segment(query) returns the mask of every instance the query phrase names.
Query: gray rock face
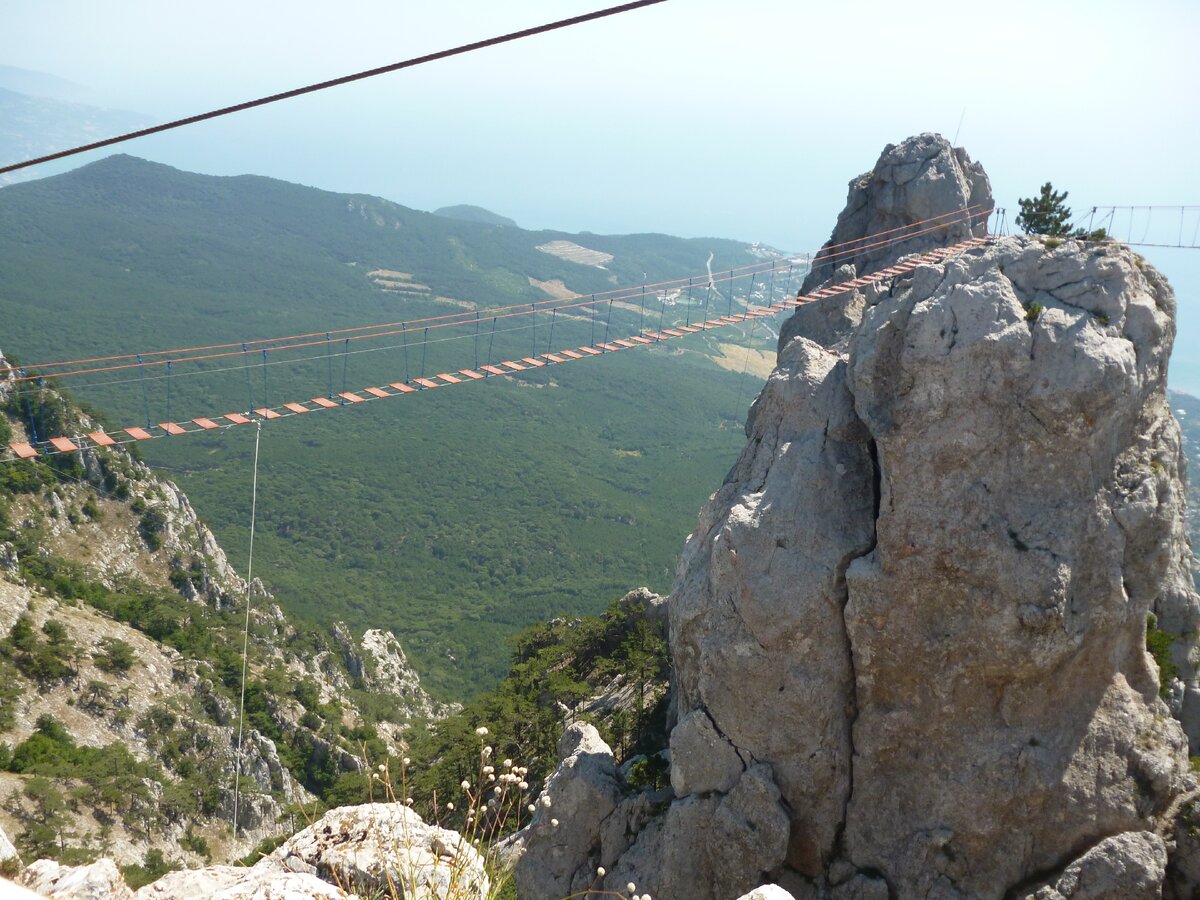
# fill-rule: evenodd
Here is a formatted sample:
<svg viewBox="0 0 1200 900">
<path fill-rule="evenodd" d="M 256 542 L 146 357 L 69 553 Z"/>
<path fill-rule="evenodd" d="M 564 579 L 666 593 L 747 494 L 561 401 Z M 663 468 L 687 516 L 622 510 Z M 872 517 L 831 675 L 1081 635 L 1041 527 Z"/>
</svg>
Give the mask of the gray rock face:
<svg viewBox="0 0 1200 900">
<path fill-rule="evenodd" d="M 415 900 L 466 900 L 487 898 L 490 883 L 481 857 L 473 847 L 456 832 L 425 823 L 417 814 L 404 805 L 377 803 L 331 810 L 315 823 L 295 835 L 252 868 L 268 873 L 305 872 L 357 892 L 387 891 L 395 884 L 403 897 Z"/>
<path fill-rule="evenodd" d="M 1164 280 L 1126 247 L 1068 242 L 1051 251 L 1032 238 L 999 238 L 857 292 L 831 316 L 798 316 L 784 332 L 777 368 L 750 412 L 747 446 L 689 538 L 668 608 L 674 680 L 672 783 L 680 797 L 635 836 L 604 884 L 634 881 L 658 898 L 723 899 L 771 878 L 834 898 L 999 898 L 1063 867 L 1087 846 L 1097 850 L 1054 881 L 1077 896 L 1101 896 L 1108 880 L 1133 892 L 1162 875 L 1160 845 L 1149 838 L 1189 784 L 1186 738 L 1173 712 L 1192 728 L 1198 600 L 1187 576 L 1178 429 L 1165 402 L 1166 366 L 1174 334 L 1174 300 Z M 922 136 L 888 149 L 874 172 L 855 181 L 833 243 L 987 200 L 987 176 L 938 137 Z M 846 280 L 892 264 L 900 254 L 975 234 L 965 225 L 881 251 L 865 251 L 813 275 Z M 747 776 L 767 771 L 788 831 L 778 857 L 769 803 L 757 792 L 759 816 L 725 814 Z M 1145 650 L 1149 612 L 1173 635 L 1179 684 L 1167 685 L 1171 708 L 1160 699 L 1157 666 Z M 747 884 L 717 883 L 727 863 L 708 838 L 720 832 L 724 846 L 771 847 L 747 865 Z"/>
<path fill-rule="evenodd" d="M 1030 896 L 1031 900 L 1152 900 L 1161 896 L 1167 858 L 1166 846 L 1161 837 L 1151 831 L 1121 834 L 1105 839 L 1067 867 L 1053 887 L 1046 886 Z"/>
<path fill-rule="evenodd" d="M 311 826 L 298 833 L 252 867 L 217 866 L 172 872 L 134 894 L 125 884 L 114 862 L 106 858 L 87 866 L 62 866 L 51 860 L 38 860 L 22 874 L 20 881 L 42 895 L 72 900 L 143 900 L 299 900 L 305 898 L 336 900 L 353 896 L 395 895 L 410 900 L 486 900 L 491 886 L 480 854 L 459 833 L 425 823 L 416 813 L 402 804 L 368 804 L 331 810 Z"/>
<path fill-rule="evenodd" d="M 567 728 L 558 745 L 559 766 L 547 781 L 538 800 L 533 822 L 523 831 L 520 839 L 522 855 L 514 871 L 520 896 L 529 898 L 564 897 L 592 886 L 601 862 L 600 852 L 602 823 L 616 810 L 622 797 L 612 752 L 591 724 L 575 723 Z M 552 818 L 570 827 L 553 827 Z"/>
<path fill-rule="evenodd" d="M 937 134 L 922 134 L 885 148 L 873 170 L 850 181 L 846 206 L 839 216 L 832 235 L 814 260 L 813 268 L 801 286 L 805 294 L 821 285 L 845 282 L 860 275 L 886 267 L 901 254 L 914 254 L 986 234 L 987 215 L 992 206 L 990 183 L 981 165 L 973 162 L 962 148 L 954 148 Z M 780 351 L 800 332 L 828 346 L 855 329 L 862 302 L 852 297 L 801 308 L 781 329 Z M 821 337 L 814 332 L 819 328 L 825 332 Z M 904 243 L 892 243 L 902 237 Z"/>
<path fill-rule="evenodd" d="M 102 859 L 85 866 L 64 866 L 52 860 L 42 859 L 31 864 L 20 876 L 19 883 L 40 895 L 65 900 L 133 900 L 134 894 L 125 883 L 115 863 L 110 859 Z"/>
</svg>

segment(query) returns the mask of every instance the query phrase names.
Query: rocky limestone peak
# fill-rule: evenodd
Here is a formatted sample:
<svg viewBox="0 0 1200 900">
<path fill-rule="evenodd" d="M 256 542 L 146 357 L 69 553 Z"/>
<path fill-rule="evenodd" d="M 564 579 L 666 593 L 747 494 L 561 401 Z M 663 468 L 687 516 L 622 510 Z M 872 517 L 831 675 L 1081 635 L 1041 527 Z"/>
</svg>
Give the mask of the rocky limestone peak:
<svg viewBox="0 0 1200 900">
<path fill-rule="evenodd" d="M 1185 731 L 1196 733 L 1195 637 L 1200 604 L 1188 575 L 1179 430 L 1165 401 L 1166 368 L 1174 335 L 1175 302 L 1166 280 L 1126 247 L 1008 236 L 855 293 L 824 321 L 811 303 L 785 328 L 777 367 L 750 411 L 747 446 L 689 537 L 668 607 L 674 702 L 670 741 L 672 798 L 657 815 L 633 814 L 634 800 L 622 800 L 585 835 L 526 836 L 517 881 L 532 898 L 545 886 L 591 884 L 598 865 L 607 870 L 606 889 L 633 881 L 656 897 L 719 900 L 773 879 L 799 897 L 1157 897 L 1166 863 L 1163 840 L 1179 801 L 1192 790 Z M 932 135 L 888 147 L 873 173 L 854 182 L 832 242 L 986 199 L 987 179 L 979 166 Z M 582 792 L 570 778 L 590 778 L 592 795 L 628 794 L 593 746 L 585 768 L 572 750 L 547 786 L 553 804 Z M 1166 682 L 1146 648 L 1150 615 L 1172 642 L 1176 677 Z M 1083 889 L 1123 872 L 1115 894 Z M 929 249 L 925 236 L 893 254 Z"/>
<path fill-rule="evenodd" d="M 801 289 L 805 295 L 827 284 L 841 283 L 892 265 L 901 257 L 985 235 L 988 214 L 993 206 L 990 183 L 981 165 L 972 161 L 964 149 L 952 147 L 941 135 L 926 133 L 886 146 L 872 170 L 850 181 L 847 200 L 830 237 L 818 253 Z M 782 326 L 778 348 L 781 352 L 798 333 L 829 347 L 847 338 L 861 314 L 862 296 L 843 296 L 832 302 L 803 307 Z"/>
</svg>

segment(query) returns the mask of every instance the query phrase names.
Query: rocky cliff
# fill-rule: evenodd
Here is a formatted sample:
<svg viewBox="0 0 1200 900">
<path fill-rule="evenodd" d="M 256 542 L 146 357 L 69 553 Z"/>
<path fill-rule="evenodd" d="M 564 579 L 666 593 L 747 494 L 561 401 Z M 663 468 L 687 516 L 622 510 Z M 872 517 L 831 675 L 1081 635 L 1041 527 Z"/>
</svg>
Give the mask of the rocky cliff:
<svg viewBox="0 0 1200 900">
<path fill-rule="evenodd" d="M 1166 833 L 1179 799 L 1194 787 L 1188 768 L 1188 735 L 1199 740 L 1195 637 L 1200 604 L 1190 580 L 1179 431 L 1164 397 L 1175 310 L 1171 289 L 1154 269 L 1123 246 L 1004 236 L 945 260 L 798 310 L 782 331 L 777 367 L 749 413 L 746 448 L 689 537 L 669 605 L 674 700 L 670 791 L 639 795 L 622 782 L 603 743 L 579 725 L 560 748 L 564 761 L 546 791 L 568 832 L 528 832 L 518 875 L 523 897 L 541 898 L 634 882 L 657 898 L 732 898 L 771 877 L 803 897 L 904 898 L 1158 896 L 1167 863 Z M 873 171 L 854 181 L 830 245 L 991 202 L 984 170 L 936 135 L 924 135 L 887 148 Z M 907 254 L 983 232 L 958 225 L 813 269 L 804 292 L 883 269 Z"/>
<path fill-rule="evenodd" d="M 364 742 L 378 737 L 384 750 L 397 751 L 409 722 L 434 719 L 447 711 L 427 695 L 393 634 L 374 629 L 357 638 L 340 625 L 328 633 L 289 619 L 259 582 L 254 587 L 239 835 L 230 836 L 242 625 L 246 586 L 182 492 L 121 448 L 6 463 L 0 469 L 0 825 L 13 836 L 27 861 L 47 853 L 73 861 L 106 854 L 123 864 L 140 863 L 152 849 L 174 864 L 241 857 L 260 841 L 294 832 L 300 803 L 312 813 L 318 794 L 345 778 L 365 784 Z M 22 398 L 13 382 L 0 379 L 0 432 L 4 442 L 27 439 L 28 428 L 67 434 L 96 428 L 73 404 L 48 388 Z M 373 713 L 370 722 L 358 704 L 370 693 Z"/>
</svg>

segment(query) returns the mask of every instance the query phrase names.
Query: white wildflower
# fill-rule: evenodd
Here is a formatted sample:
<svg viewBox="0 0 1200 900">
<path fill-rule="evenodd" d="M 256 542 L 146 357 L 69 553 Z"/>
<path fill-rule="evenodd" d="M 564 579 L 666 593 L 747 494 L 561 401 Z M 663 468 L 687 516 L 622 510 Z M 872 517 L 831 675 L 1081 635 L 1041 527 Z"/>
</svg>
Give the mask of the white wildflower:
<svg viewBox="0 0 1200 900">
<path fill-rule="evenodd" d="M 453 811 L 455 807 L 454 806 L 453 802 L 448 802 L 446 805 L 446 809 L 450 811 Z"/>
<path fill-rule="evenodd" d="M 636 886 L 633 882 L 629 882 L 626 886 L 627 891 L 632 895 L 636 890 Z"/>
<path fill-rule="evenodd" d="M 509 758 L 504 760 L 503 765 L 504 768 L 511 768 L 513 765 L 513 760 Z"/>
<path fill-rule="evenodd" d="M 401 761 L 403 766 L 407 766 L 411 764 L 411 759 L 408 757 L 404 757 Z"/>
<path fill-rule="evenodd" d="M 558 827 L 560 821 L 556 818 L 552 818 L 551 821 L 551 825 L 554 827 Z"/>
<path fill-rule="evenodd" d="M 475 731 L 478 736 L 486 736 L 489 732 L 487 726 L 481 726 L 477 727 Z"/>
<path fill-rule="evenodd" d="M 529 786 L 527 782 L 523 781 L 518 783 L 518 788 L 523 791 L 528 789 Z"/>
<path fill-rule="evenodd" d="M 599 866 L 596 871 L 597 872 L 597 876 L 603 878 L 606 874 L 606 870 L 603 866 Z"/>
<path fill-rule="evenodd" d="M 464 779 L 459 786 L 465 791 L 469 790 L 471 786 L 469 781 Z"/>
<path fill-rule="evenodd" d="M 544 807 L 548 808 L 553 804 L 549 795 L 542 795 L 541 802 Z"/>
<path fill-rule="evenodd" d="M 531 814 L 536 812 L 537 807 L 533 804 L 529 804 L 527 807 L 528 810 Z"/>
</svg>

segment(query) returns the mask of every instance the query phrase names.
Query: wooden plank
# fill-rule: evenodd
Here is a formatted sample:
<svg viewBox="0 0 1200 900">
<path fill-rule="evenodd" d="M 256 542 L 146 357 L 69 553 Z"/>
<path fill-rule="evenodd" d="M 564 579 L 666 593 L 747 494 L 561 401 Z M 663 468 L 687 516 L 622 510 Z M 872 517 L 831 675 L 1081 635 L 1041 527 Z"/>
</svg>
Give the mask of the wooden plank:
<svg viewBox="0 0 1200 900">
<path fill-rule="evenodd" d="M 564 358 L 551 353 L 544 354 L 544 358 L 549 360 L 553 363 L 561 363 L 565 361 Z"/>
<path fill-rule="evenodd" d="M 519 363 L 512 361 L 503 361 L 500 365 L 507 367 L 513 371 L 524 371 L 527 367 Z"/>
<path fill-rule="evenodd" d="M 363 390 L 373 396 L 380 398 L 385 398 L 393 396 L 392 394 L 378 387 L 368 387 Z"/>
<path fill-rule="evenodd" d="M 50 443 L 60 452 L 73 452 L 79 449 L 77 445 L 67 437 L 56 437 L 50 439 Z"/>
<path fill-rule="evenodd" d="M 116 441 L 103 431 L 88 433 L 88 437 L 98 446 L 107 447 L 115 445 Z"/>
<path fill-rule="evenodd" d="M 294 413 L 300 414 L 309 412 L 311 410 L 299 403 L 290 402 L 284 404 L 285 408 Z"/>
<path fill-rule="evenodd" d="M 165 422 L 163 423 L 159 423 L 159 427 L 165 431 L 169 435 L 178 435 L 188 433 L 180 426 L 173 422 Z"/>
<path fill-rule="evenodd" d="M 654 341 L 651 340 L 642 336 L 635 336 L 630 338 L 631 341 L 637 344 L 644 345 L 654 344 Z"/>
<path fill-rule="evenodd" d="M 224 418 L 236 425 L 248 424 L 252 421 L 242 414 L 236 413 L 224 414 Z"/>
<path fill-rule="evenodd" d="M 522 358 L 522 362 L 527 364 L 531 367 L 537 368 L 545 366 L 547 364 L 542 361 L 532 357 Z"/>
<path fill-rule="evenodd" d="M 203 429 L 208 430 L 216 429 L 220 427 L 219 425 L 208 418 L 200 417 L 191 420 L 198 425 Z"/>
<path fill-rule="evenodd" d="M 454 375 L 447 373 L 441 373 L 436 376 L 449 384 L 457 384 L 462 382 L 462 379 Z"/>
<path fill-rule="evenodd" d="M 348 392 L 340 392 L 337 396 L 342 398 L 351 403 L 358 403 L 365 402 L 366 399 L 352 392 L 346 391 Z"/>
<path fill-rule="evenodd" d="M 413 380 L 423 388 L 430 389 L 436 388 L 441 386 L 441 384 L 426 378 L 417 378 Z"/>
<path fill-rule="evenodd" d="M 470 379 L 476 380 L 485 378 L 485 376 L 471 369 L 458 370 L 463 375 Z"/>
<path fill-rule="evenodd" d="M 396 382 L 389 385 L 391 387 L 402 393 L 411 393 L 416 392 L 416 389 L 403 382 Z"/>
<path fill-rule="evenodd" d="M 501 376 L 509 374 L 506 371 L 490 364 L 480 367 L 485 371 L 492 375 Z"/>
<path fill-rule="evenodd" d="M 583 357 L 580 353 L 570 350 L 559 351 L 563 354 L 562 355 L 571 359 L 579 359 Z"/>
<path fill-rule="evenodd" d="M 38 456 L 38 451 L 32 447 L 30 443 L 24 442 L 13 442 L 9 444 L 10 449 L 21 459 L 30 459 Z"/>
<path fill-rule="evenodd" d="M 123 429 L 125 432 L 137 440 L 146 440 L 152 437 L 147 431 L 139 427 L 130 427 Z"/>
<path fill-rule="evenodd" d="M 340 404 L 326 397 L 314 397 L 311 402 L 315 403 L 319 406 L 325 408 L 337 408 Z"/>
<path fill-rule="evenodd" d="M 254 412 L 264 419 L 269 420 L 280 418 L 281 414 L 269 408 L 257 408 Z"/>
<path fill-rule="evenodd" d="M 601 351 L 589 346 L 583 346 L 578 349 L 582 353 L 590 356 L 594 356 L 601 355 Z"/>
</svg>

